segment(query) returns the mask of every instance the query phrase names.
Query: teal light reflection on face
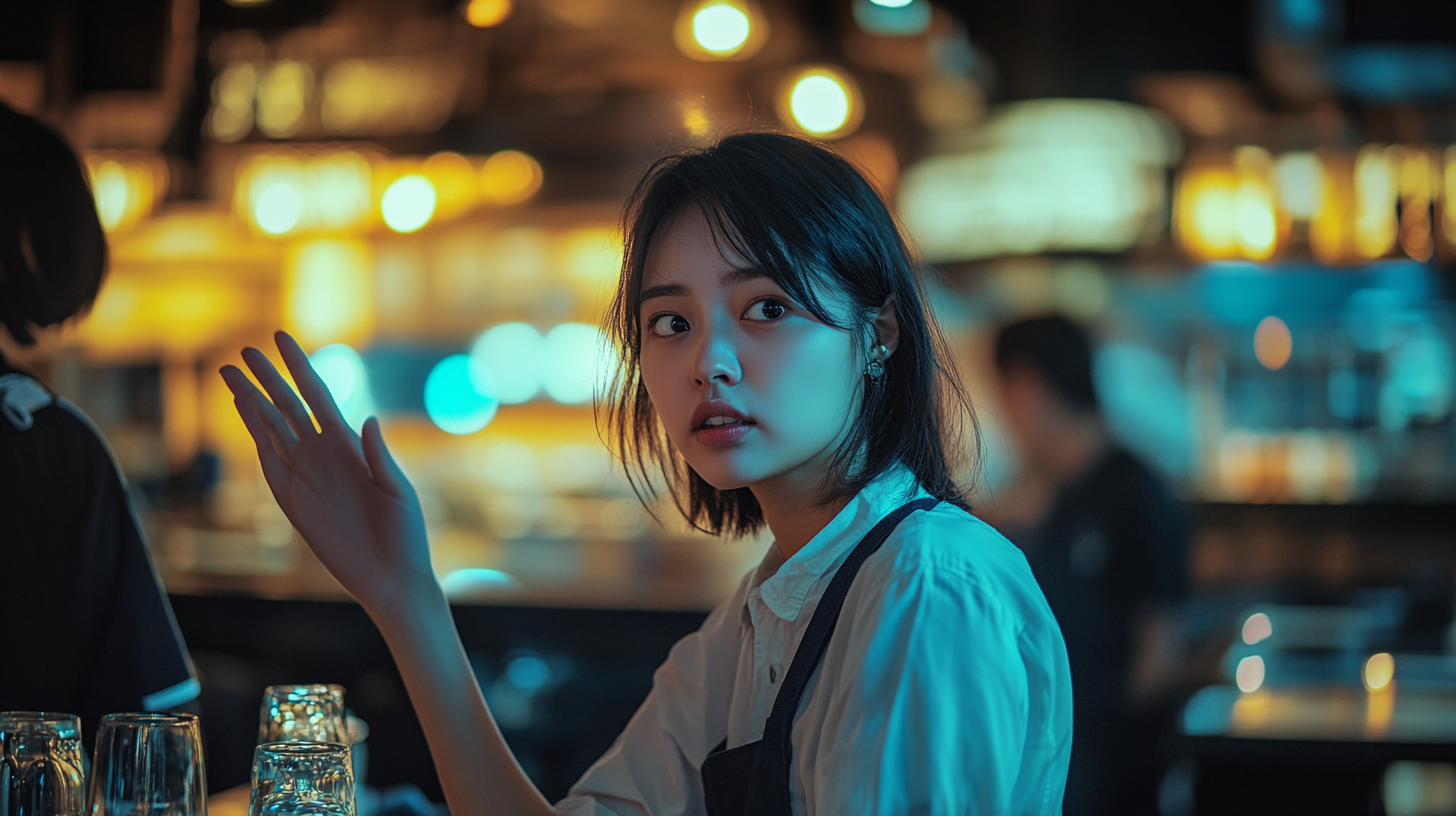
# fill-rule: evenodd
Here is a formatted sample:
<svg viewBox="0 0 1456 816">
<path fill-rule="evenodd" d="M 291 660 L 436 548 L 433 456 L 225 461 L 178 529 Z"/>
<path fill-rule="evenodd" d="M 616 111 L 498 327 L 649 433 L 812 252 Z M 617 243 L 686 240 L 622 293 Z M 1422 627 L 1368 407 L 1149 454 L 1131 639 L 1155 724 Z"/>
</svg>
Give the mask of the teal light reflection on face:
<svg viewBox="0 0 1456 816">
<path fill-rule="evenodd" d="M 644 271 L 643 294 L 661 286 L 681 287 L 671 295 L 644 300 L 641 306 L 641 365 L 644 384 L 672 443 L 699 475 L 718 489 L 732 489 L 786 476 L 795 484 L 817 484 L 832 455 L 849 430 L 863 378 L 863 364 L 854 347 L 854 334 L 824 323 L 792 300 L 771 278 L 730 274 L 749 265 L 728 248 L 720 249 L 701 214 L 691 210 L 673 222 L 652 244 Z M 724 400 L 756 423 L 739 441 L 721 447 L 704 444 L 695 434 L 691 416 L 701 403 L 710 400 Z"/>
</svg>

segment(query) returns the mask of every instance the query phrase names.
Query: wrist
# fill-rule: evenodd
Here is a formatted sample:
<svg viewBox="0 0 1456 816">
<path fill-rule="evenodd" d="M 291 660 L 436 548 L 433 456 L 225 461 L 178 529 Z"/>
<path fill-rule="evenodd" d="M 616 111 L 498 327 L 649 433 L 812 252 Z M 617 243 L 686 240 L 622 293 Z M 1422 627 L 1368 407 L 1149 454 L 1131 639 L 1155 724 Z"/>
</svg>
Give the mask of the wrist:
<svg viewBox="0 0 1456 816">
<path fill-rule="evenodd" d="M 402 586 L 395 592 L 366 606 L 366 611 L 388 641 L 397 637 L 414 637 L 437 626 L 441 618 L 450 619 L 449 603 L 440 585 L 431 575 L 407 586 Z"/>
</svg>

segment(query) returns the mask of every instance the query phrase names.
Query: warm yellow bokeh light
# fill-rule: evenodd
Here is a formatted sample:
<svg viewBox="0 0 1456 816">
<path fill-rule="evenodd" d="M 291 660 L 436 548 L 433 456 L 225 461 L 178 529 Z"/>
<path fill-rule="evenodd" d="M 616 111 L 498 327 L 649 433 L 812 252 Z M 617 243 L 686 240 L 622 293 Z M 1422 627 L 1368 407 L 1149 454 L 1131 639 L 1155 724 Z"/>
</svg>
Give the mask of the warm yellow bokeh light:
<svg viewBox="0 0 1456 816">
<path fill-rule="evenodd" d="M 368 161 L 357 152 L 345 151 L 315 159 L 309 167 L 312 184 L 312 198 L 318 221 L 325 227 L 333 229 L 344 229 L 358 224 L 368 216 L 371 198 L 372 169 Z"/>
<path fill-rule="evenodd" d="M 523 152 L 512 150 L 504 150 L 490 156 L 482 166 L 479 178 L 479 189 L 481 197 L 490 202 L 503 205 L 519 204 L 529 200 L 539 190 L 543 180 L 543 172 L 536 160 Z"/>
<path fill-rule="evenodd" d="M 693 59 L 706 61 L 725 60 L 744 60 L 758 52 L 767 39 L 767 21 L 750 0 L 685 0 L 674 28 L 674 38 L 680 51 Z"/>
<path fill-rule="evenodd" d="M 417 231 L 429 223 L 435 212 L 437 197 L 435 188 L 427 178 L 418 174 L 408 174 L 396 180 L 386 189 L 381 202 L 381 214 L 387 226 L 395 232 L 406 233 Z"/>
<path fill-rule="evenodd" d="M 92 174 L 93 191 L 98 215 L 104 230 L 111 231 L 117 227 L 126 213 L 129 195 L 129 188 L 126 171 L 120 164 L 114 161 L 105 161 L 100 164 Z"/>
<path fill-rule="evenodd" d="M 835 138 L 849 134 L 857 127 L 863 114 L 858 88 L 846 74 L 830 67 L 815 67 L 800 72 L 790 77 L 783 95 L 781 117 L 786 123 L 808 134 L 822 138 Z"/>
<path fill-rule="evenodd" d="M 290 232 L 297 226 L 302 214 L 303 204 L 302 193 L 295 184 L 285 181 L 275 181 L 266 185 L 258 192 L 253 209 L 253 218 L 258 227 L 269 234 L 280 235 Z"/>
<path fill-rule="evenodd" d="M 112 232 L 129 228 L 150 215 L 158 198 L 164 196 L 167 182 L 165 166 L 158 157 L 131 152 L 119 153 L 102 153 L 88 154 L 85 163 L 99 220 L 105 231 Z"/>
<path fill-rule="evenodd" d="M 1397 238 L 1397 212 L 1398 180 L 1391 150 L 1372 145 L 1362 149 L 1357 156 L 1354 173 L 1354 248 L 1361 257 L 1371 259 L 1382 257 L 1393 249 Z"/>
<path fill-rule="evenodd" d="M 1378 692 L 1384 690 L 1390 686 L 1394 677 L 1394 660 L 1392 655 L 1388 653 L 1378 653 L 1371 656 L 1365 663 L 1362 674 L 1362 679 L 1367 690 L 1371 692 Z"/>
<path fill-rule="evenodd" d="M 367 341 L 373 332 L 375 315 L 372 275 L 372 258 L 369 244 L 360 240 L 327 239 L 305 242 L 290 247 L 285 258 L 283 291 L 285 326 L 305 348 L 315 348 L 331 343 L 345 343 L 357 346 Z"/>
<path fill-rule="evenodd" d="M 748 14 L 728 2 L 717 2 L 702 7 L 695 12 L 692 19 L 693 40 L 703 49 L 714 54 L 729 55 L 741 48 L 750 36 L 751 24 Z"/>
<path fill-rule="evenodd" d="M 1238 240 L 1237 225 L 1238 180 L 1234 173 L 1223 167 L 1188 168 L 1181 179 L 1177 195 L 1175 224 L 1180 242 L 1186 251 L 1201 259 L 1214 259 L 1230 257 L 1235 254 Z"/>
<path fill-rule="evenodd" d="M 266 135 L 276 138 L 288 137 L 296 133 L 301 125 L 308 98 L 312 90 L 313 78 L 312 70 L 307 64 L 291 61 L 280 61 L 264 74 L 257 88 L 257 124 Z"/>
<path fill-rule="evenodd" d="M 489 28 L 499 25 L 509 17 L 513 10 L 513 0 L 469 0 L 465 10 L 466 19 L 473 26 L 480 28 Z"/>
<path fill-rule="evenodd" d="M 1256 357 L 1261 364 L 1271 370 L 1279 370 L 1287 364 L 1292 354 L 1292 335 L 1287 325 L 1280 318 L 1271 315 L 1263 319 L 1256 328 L 1254 340 L 1254 348 Z"/>
<path fill-rule="evenodd" d="M 420 173 L 428 179 L 435 189 L 437 198 L 436 215 L 442 218 L 450 218 L 468 211 L 477 201 L 477 187 L 476 170 L 469 160 L 458 153 L 442 152 L 430 156 L 420 168 Z"/>
</svg>

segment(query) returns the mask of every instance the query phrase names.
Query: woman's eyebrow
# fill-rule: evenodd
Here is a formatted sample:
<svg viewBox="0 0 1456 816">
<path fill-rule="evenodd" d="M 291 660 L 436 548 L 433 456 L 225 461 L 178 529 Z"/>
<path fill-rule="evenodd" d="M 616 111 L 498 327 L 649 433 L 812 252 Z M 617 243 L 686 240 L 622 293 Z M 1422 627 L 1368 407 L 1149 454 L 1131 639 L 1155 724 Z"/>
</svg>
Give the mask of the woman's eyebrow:
<svg viewBox="0 0 1456 816">
<path fill-rule="evenodd" d="M 639 303 L 644 303 L 652 298 L 689 296 L 691 290 L 682 284 L 672 283 L 653 286 L 643 290 L 639 299 Z"/>
<path fill-rule="evenodd" d="M 730 267 L 719 274 L 719 284 L 725 287 L 758 279 L 771 277 L 758 266 L 747 266 L 745 267 Z"/>
</svg>

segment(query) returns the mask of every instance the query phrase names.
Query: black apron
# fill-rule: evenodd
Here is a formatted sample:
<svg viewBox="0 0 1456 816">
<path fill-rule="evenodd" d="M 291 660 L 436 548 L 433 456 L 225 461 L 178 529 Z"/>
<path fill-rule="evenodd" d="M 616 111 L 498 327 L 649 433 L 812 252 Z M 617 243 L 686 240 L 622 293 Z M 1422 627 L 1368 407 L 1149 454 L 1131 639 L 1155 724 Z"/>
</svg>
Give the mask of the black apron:
<svg viewBox="0 0 1456 816">
<path fill-rule="evenodd" d="M 701 768 L 707 816 L 791 816 L 790 774 L 791 770 L 791 726 L 801 698 L 811 675 L 820 663 L 850 587 L 864 561 L 877 551 L 893 530 L 910 512 L 933 509 L 940 500 L 931 497 L 908 502 L 885 517 L 861 540 L 831 580 L 818 605 L 790 665 L 765 724 L 763 739 L 728 750 L 726 737 L 706 758 Z"/>
</svg>

